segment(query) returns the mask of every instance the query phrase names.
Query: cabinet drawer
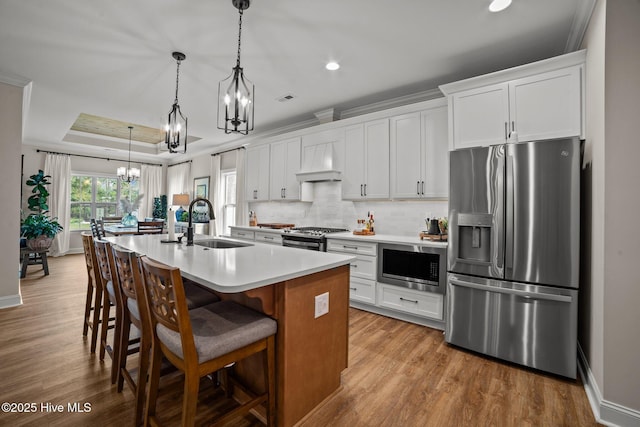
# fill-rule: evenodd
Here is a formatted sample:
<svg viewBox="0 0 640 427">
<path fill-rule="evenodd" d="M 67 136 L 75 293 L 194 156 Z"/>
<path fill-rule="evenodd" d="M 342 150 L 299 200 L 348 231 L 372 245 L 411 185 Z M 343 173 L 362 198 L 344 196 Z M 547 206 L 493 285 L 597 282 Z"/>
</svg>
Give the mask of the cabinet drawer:
<svg viewBox="0 0 640 427">
<path fill-rule="evenodd" d="M 377 255 L 377 244 L 369 242 L 363 242 L 347 240 L 333 239 L 328 239 L 327 244 L 327 251 L 344 252 L 358 254 L 368 255 L 373 256 Z"/>
<path fill-rule="evenodd" d="M 442 294 L 438 294 L 427 292 L 421 292 L 385 284 L 378 284 L 378 305 L 384 307 L 406 312 L 416 315 L 441 320 L 443 319 L 443 305 L 444 297 Z"/>
<path fill-rule="evenodd" d="M 371 304 L 375 304 L 376 300 L 376 282 L 374 281 L 367 280 L 355 278 L 352 276 L 350 280 L 350 299 L 361 302 Z"/>
<path fill-rule="evenodd" d="M 232 238 L 254 241 L 255 237 L 255 232 L 253 231 L 240 230 L 236 229 L 232 229 L 230 234 Z"/>
<path fill-rule="evenodd" d="M 357 255 L 355 260 L 351 262 L 350 270 L 351 272 L 351 278 L 356 277 L 371 280 L 376 280 L 376 257 Z"/>
<path fill-rule="evenodd" d="M 282 245 L 282 238 L 281 234 L 265 232 L 260 232 L 256 231 L 255 234 L 255 240 L 256 242 L 260 242 L 279 245 Z"/>
</svg>

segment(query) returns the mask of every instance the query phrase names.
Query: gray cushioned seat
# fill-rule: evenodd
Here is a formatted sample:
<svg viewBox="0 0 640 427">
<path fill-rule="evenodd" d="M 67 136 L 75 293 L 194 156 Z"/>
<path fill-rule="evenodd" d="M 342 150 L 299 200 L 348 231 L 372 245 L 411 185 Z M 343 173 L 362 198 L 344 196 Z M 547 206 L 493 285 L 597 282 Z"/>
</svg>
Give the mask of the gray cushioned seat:
<svg viewBox="0 0 640 427">
<path fill-rule="evenodd" d="M 202 287 L 187 279 L 183 279 L 183 283 L 184 287 L 185 295 L 187 301 L 187 305 L 190 310 L 196 308 L 201 307 L 220 301 L 220 298 L 212 292 Z"/>
<path fill-rule="evenodd" d="M 276 321 L 262 314 L 230 301 L 223 301 L 189 311 L 199 363 L 207 361 L 267 337 L 276 333 L 277 327 Z M 163 325 L 158 323 L 156 327 L 158 338 L 173 352 L 183 358 L 180 334 L 169 329 Z"/>
<path fill-rule="evenodd" d="M 135 317 L 136 320 L 140 321 L 140 316 L 139 309 L 137 301 L 129 298 L 128 300 L 127 298 L 127 305 L 131 316 Z"/>
</svg>

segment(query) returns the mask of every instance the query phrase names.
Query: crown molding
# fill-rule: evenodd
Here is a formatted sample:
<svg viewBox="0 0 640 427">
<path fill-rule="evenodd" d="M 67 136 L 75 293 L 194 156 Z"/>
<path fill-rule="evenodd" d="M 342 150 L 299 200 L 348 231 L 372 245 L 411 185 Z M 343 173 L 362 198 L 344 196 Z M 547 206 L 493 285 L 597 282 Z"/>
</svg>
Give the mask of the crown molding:
<svg viewBox="0 0 640 427">
<path fill-rule="evenodd" d="M 591 16 L 595 7 L 596 0 L 581 0 L 579 3 L 573 19 L 564 52 L 567 53 L 580 49 L 584 35 L 590 21 Z"/>
</svg>

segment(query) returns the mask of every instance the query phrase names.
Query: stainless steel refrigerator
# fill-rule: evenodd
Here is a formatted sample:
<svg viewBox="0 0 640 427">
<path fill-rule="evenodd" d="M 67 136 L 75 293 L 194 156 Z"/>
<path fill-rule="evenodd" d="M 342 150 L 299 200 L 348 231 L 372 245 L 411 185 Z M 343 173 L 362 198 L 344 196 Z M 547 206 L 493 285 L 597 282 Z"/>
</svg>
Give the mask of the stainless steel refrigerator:
<svg viewBox="0 0 640 427">
<path fill-rule="evenodd" d="M 577 304 L 579 281 L 579 247 L 580 141 L 576 138 L 550 140 L 457 150 L 450 153 L 449 241 L 448 253 L 446 342 L 522 365 L 572 378 L 576 378 L 577 336 Z"/>
</svg>

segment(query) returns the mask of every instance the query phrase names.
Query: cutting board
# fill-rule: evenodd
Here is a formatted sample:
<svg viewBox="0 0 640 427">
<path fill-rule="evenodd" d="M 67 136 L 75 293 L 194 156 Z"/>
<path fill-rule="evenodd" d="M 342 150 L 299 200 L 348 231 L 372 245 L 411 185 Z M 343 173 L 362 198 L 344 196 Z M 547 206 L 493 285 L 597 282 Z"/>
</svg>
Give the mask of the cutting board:
<svg viewBox="0 0 640 427">
<path fill-rule="evenodd" d="M 286 228 L 291 228 L 295 227 L 295 224 L 279 223 L 258 223 L 257 226 L 261 228 L 281 229 Z"/>
</svg>

